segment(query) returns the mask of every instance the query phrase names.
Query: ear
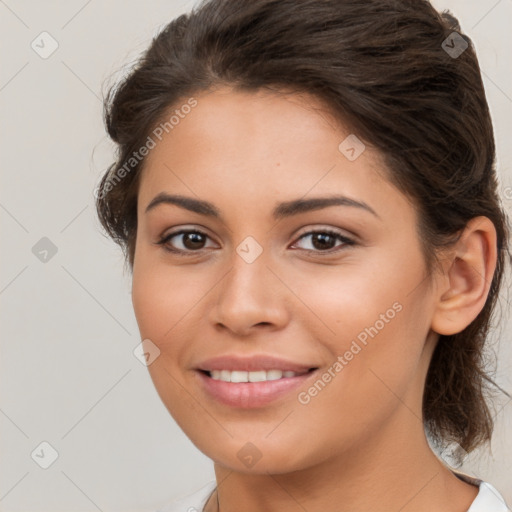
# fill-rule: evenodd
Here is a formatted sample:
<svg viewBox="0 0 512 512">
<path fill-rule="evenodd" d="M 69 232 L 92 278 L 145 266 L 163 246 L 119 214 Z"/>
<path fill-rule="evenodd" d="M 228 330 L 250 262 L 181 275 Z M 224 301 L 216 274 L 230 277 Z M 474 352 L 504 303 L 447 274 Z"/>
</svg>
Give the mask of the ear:
<svg viewBox="0 0 512 512">
<path fill-rule="evenodd" d="M 433 316 L 431 329 L 441 335 L 451 335 L 460 332 L 472 322 L 484 307 L 495 271 L 497 259 L 497 238 L 495 226 L 488 217 L 479 216 L 470 220 L 466 226 L 459 240 L 454 246 L 443 266 L 443 273 L 438 280 L 438 293 L 437 302 Z"/>
</svg>

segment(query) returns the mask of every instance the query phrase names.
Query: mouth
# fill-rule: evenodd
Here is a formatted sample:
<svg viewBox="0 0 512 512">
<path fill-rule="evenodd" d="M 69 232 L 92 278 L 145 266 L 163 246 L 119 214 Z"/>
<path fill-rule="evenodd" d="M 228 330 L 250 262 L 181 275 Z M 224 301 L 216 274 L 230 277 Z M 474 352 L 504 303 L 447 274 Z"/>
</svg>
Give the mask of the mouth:
<svg viewBox="0 0 512 512">
<path fill-rule="evenodd" d="M 205 370 L 199 370 L 214 380 L 219 380 L 224 382 L 241 383 L 245 383 L 264 382 L 278 380 L 285 378 L 292 378 L 304 375 L 318 368 L 310 368 L 309 370 L 297 372 L 289 370 L 273 369 L 267 370 L 263 369 L 254 371 L 230 370 L 213 370 L 209 371 Z"/>
<path fill-rule="evenodd" d="M 230 407 L 248 409 L 262 407 L 290 397 L 294 391 L 303 385 L 316 374 L 318 368 L 314 367 L 306 370 L 295 371 L 280 369 L 264 369 L 247 371 L 222 369 L 210 370 L 197 370 L 202 389 L 209 399 L 213 398 L 217 402 Z"/>
</svg>

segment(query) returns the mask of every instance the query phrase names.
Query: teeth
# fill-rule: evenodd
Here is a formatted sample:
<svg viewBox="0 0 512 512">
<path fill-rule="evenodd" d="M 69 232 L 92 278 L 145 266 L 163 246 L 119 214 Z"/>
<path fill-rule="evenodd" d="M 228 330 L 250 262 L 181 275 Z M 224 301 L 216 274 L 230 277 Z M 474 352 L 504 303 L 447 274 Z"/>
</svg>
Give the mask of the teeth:
<svg viewBox="0 0 512 512">
<path fill-rule="evenodd" d="M 230 381 L 235 383 L 244 382 L 248 382 L 248 372 L 246 371 L 232 371 Z"/>
<path fill-rule="evenodd" d="M 275 380 L 286 378 L 295 377 L 298 373 L 291 371 L 284 371 L 276 369 L 273 370 L 245 371 L 212 370 L 210 373 L 211 378 L 215 380 L 221 380 L 227 382 L 239 383 L 244 382 L 259 382 Z"/>
<path fill-rule="evenodd" d="M 267 372 L 263 370 L 259 371 L 247 372 L 249 382 L 261 382 L 267 380 Z"/>
<path fill-rule="evenodd" d="M 267 372 L 267 380 L 277 380 L 283 377 L 283 372 L 280 370 L 270 370 L 268 371 Z"/>
</svg>

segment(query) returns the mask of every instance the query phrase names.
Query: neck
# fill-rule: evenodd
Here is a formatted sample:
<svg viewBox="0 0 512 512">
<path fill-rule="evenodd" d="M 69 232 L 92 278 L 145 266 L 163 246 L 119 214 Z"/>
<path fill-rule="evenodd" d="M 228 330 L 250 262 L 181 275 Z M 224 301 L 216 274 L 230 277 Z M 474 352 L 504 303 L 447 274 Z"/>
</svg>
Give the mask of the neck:
<svg viewBox="0 0 512 512">
<path fill-rule="evenodd" d="M 247 512 L 295 512 L 302 509 L 311 512 L 330 510 L 340 512 L 361 512 L 371 510 L 375 512 L 388 512 L 393 509 L 402 512 L 460 511 L 468 509 L 478 493 L 477 488 L 458 479 L 434 454 L 427 443 L 421 422 L 407 407 L 401 407 L 398 417 L 362 446 L 354 447 L 343 453 L 333 453 L 332 457 L 315 466 L 289 473 L 271 474 L 254 474 L 237 472 L 215 463 L 217 491 L 208 502 L 205 512 L 233 512 L 243 510 Z"/>
</svg>

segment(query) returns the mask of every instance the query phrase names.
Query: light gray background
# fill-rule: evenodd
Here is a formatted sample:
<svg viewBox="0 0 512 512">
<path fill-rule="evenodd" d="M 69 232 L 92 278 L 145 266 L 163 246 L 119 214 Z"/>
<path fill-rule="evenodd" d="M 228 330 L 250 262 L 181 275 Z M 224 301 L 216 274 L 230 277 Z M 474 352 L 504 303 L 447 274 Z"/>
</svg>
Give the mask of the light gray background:
<svg viewBox="0 0 512 512">
<path fill-rule="evenodd" d="M 0 62 L 1 167 L 0 216 L 2 239 L 0 290 L 2 335 L 0 426 L 1 430 L 0 511 L 154 511 L 172 499 L 189 494 L 214 477 L 212 463 L 189 442 L 167 412 L 152 385 L 147 369 L 132 353 L 140 341 L 131 303 L 129 273 L 123 273 L 121 250 L 101 235 L 94 211 L 93 189 L 112 157 L 112 148 L 103 131 L 101 98 L 105 83 L 110 83 L 144 49 L 158 28 L 193 5 L 193 1 L 74 0 L 70 1 L 0 0 L 0 31 L 2 39 Z M 496 132 L 502 194 L 509 214 L 512 206 L 511 144 L 512 126 L 512 80 L 510 63 L 512 0 L 435 0 L 436 8 L 451 8 L 477 47 Z M 512 405 L 502 394 L 498 401 L 497 422 L 491 450 L 480 451 L 469 458 L 463 469 L 494 484 L 512 504 Z M 511 368 L 512 364 L 510 306 L 502 298 L 503 330 L 494 335 L 501 340 L 497 381 L 512 392 Z M 45 440 L 60 454 L 48 469 L 42 469 L 30 455 Z M 45 60 L 30 47 L 33 40 L 41 47 L 40 32 L 48 31 L 60 46 Z M 45 263 L 38 259 L 31 249 L 43 237 L 48 237 L 59 251 Z M 50 39 L 44 40 L 45 52 L 50 48 Z"/>
</svg>

